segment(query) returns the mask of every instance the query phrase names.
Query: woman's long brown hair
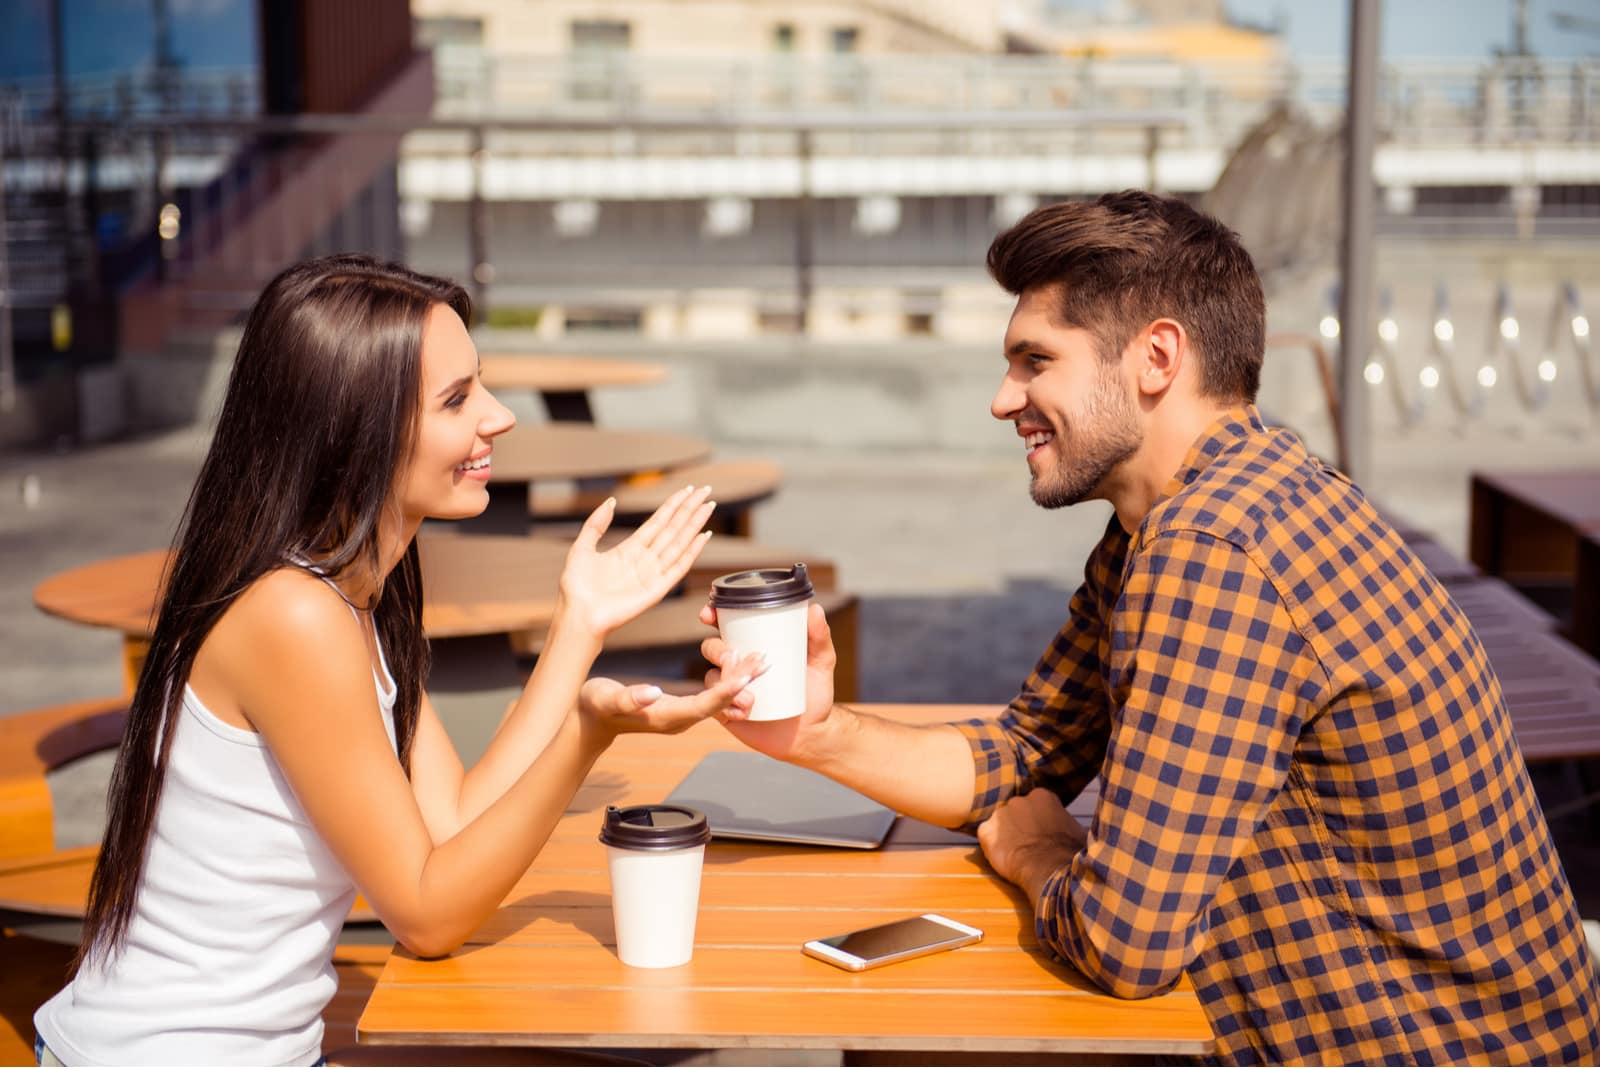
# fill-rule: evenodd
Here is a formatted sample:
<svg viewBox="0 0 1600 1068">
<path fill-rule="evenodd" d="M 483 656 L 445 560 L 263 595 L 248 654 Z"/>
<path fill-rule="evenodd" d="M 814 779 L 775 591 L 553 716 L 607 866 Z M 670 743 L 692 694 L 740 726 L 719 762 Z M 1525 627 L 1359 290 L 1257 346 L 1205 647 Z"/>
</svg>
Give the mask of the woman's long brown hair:
<svg viewBox="0 0 1600 1068">
<path fill-rule="evenodd" d="M 131 921 L 184 689 L 196 652 L 234 600 L 262 575 L 292 562 L 313 561 L 328 577 L 378 567 L 378 529 L 400 469 L 411 452 L 420 402 L 420 348 L 429 309 L 445 303 L 470 325 L 471 300 L 458 285 L 364 256 L 336 254 L 293 266 L 269 282 L 249 314 L 213 440 L 184 512 L 148 652 L 139 676 L 107 799 L 108 827 L 90 887 L 87 915 L 73 973 L 90 960 L 109 959 L 121 946 Z M 429 659 L 421 625 L 422 589 L 415 541 L 382 585 L 372 616 L 398 689 L 394 717 L 402 767 L 406 769 Z"/>
</svg>

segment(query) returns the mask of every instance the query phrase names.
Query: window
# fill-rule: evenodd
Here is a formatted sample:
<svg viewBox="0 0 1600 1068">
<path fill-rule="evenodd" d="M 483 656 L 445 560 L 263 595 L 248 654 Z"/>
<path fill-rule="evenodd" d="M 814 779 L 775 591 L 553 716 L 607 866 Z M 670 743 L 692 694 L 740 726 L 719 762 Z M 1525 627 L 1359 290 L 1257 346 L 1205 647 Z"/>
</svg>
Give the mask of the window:
<svg viewBox="0 0 1600 1068">
<path fill-rule="evenodd" d="M 631 25 L 626 21 L 603 20 L 574 20 L 570 27 L 571 48 L 574 53 L 609 54 L 627 51 L 631 45 Z"/>
<path fill-rule="evenodd" d="M 613 20 L 574 20 L 570 25 L 571 96 L 574 100 L 619 102 L 630 94 L 627 73 L 622 64 L 631 46 L 631 26 L 628 22 Z"/>
<path fill-rule="evenodd" d="M 781 23 L 774 26 L 772 38 L 774 51 L 781 53 L 791 53 L 795 51 L 796 39 L 795 26 L 789 23 Z"/>
<path fill-rule="evenodd" d="M 422 48 L 433 48 L 441 45 L 482 47 L 483 41 L 483 20 L 476 18 L 454 17 L 420 17 L 415 20 L 417 45 Z"/>
<path fill-rule="evenodd" d="M 859 42 L 859 28 L 852 26 L 839 26 L 833 28 L 830 35 L 831 49 L 834 54 L 841 55 L 854 54 L 857 50 Z"/>
</svg>

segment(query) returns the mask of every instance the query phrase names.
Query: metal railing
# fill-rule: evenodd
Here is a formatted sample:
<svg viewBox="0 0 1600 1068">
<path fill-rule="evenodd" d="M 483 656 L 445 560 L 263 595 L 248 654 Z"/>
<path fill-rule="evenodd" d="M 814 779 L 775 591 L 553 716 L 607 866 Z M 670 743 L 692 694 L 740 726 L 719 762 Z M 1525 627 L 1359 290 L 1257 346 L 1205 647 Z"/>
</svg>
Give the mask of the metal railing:
<svg viewBox="0 0 1600 1068">
<path fill-rule="evenodd" d="M 528 55 L 443 44 L 436 50 L 440 115 L 467 118 L 533 114 L 613 119 L 666 116 L 734 119 L 762 114 L 887 114 L 926 110 L 950 115 L 1019 110 L 1057 111 L 1144 108 L 1183 114 L 1185 134 L 1176 144 L 1192 147 L 1231 145 L 1277 102 L 1292 101 L 1320 122 L 1339 122 L 1344 111 L 1344 66 L 1333 62 L 1189 63 L 1156 60 L 997 55 L 756 56 L 646 57 L 629 54 Z M 1473 145 L 1529 142 L 1591 143 L 1600 137 L 1600 60 L 1497 59 L 1478 62 L 1396 59 L 1382 65 L 1378 87 L 1378 124 L 1390 143 L 1412 145 Z"/>
</svg>

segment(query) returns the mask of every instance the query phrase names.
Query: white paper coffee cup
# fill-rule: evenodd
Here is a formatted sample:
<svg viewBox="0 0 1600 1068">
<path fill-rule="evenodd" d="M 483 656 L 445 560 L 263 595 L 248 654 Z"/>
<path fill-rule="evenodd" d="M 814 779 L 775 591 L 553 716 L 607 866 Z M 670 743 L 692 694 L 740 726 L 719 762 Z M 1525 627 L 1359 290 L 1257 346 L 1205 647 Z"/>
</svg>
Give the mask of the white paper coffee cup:
<svg viewBox="0 0 1600 1068">
<path fill-rule="evenodd" d="M 625 965 L 647 968 L 669 968 L 687 963 L 692 957 L 705 844 L 712 837 L 704 814 L 684 806 L 658 804 L 607 808 L 599 840 L 606 845 L 618 955 Z"/>
<path fill-rule="evenodd" d="M 758 569 L 718 577 L 713 583 L 709 601 L 716 610 L 720 634 L 737 659 L 759 651 L 765 658 L 768 668 L 747 687 L 754 700 L 748 719 L 755 721 L 778 720 L 801 715 L 806 706 L 807 616 L 814 591 L 803 562 L 789 569 Z"/>
</svg>

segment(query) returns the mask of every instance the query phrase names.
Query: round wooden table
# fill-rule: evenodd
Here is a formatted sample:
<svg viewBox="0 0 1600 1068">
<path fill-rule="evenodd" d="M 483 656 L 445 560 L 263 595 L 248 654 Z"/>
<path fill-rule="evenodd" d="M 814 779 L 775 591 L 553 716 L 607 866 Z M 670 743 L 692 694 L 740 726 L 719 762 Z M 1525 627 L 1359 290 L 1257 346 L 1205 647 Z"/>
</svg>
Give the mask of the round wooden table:
<svg viewBox="0 0 1600 1068">
<path fill-rule="evenodd" d="M 612 480 L 663 471 L 703 461 L 711 455 L 712 445 L 703 438 L 677 433 L 604 429 L 580 423 L 554 423 L 531 427 L 517 427 L 494 440 L 491 466 L 489 506 L 482 515 L 463 522 L 462 529 L 473 533 L 524 534 L 530 523 L 529 492 L 535 482 Z"/>
<path fill-rule="evenodd" d="M 669 372 L 661 364 L 579 354 L 537 353 L 489 353 L 480 356 L 480 370 L 483 384 L 491 390 L 513 389 L 538 391 L 552 419 L 558 421 L 594 422 L 588 392 L 597 388 L 654 384 L 664 380 Z"/>
<path fill-rule="evenodd" d="M 568 546 L 558 539 L 438 536 L 423 535 L 418 540 L 425 595 L 423 626 L 430 639 L 504 633 L 547 625 L 555 606 L 556 583 Z M 146 640 L 151 636 L 167 550 L 155 550 L 98 561 L 49 577 L 33 589 L 35 606 L 48 614 L 71 621 L 116 629 L 132 639 Z"/>
<path fill-rule="evenodd" d="M 571 542 L 561 537 L 517 536 L 466 536 L 441 532 L 419 534 L 418 543 L 424 590 L 423 626 L 430 639 L 499 635 L 545 628 L 553 615 L 557 585 Z M 34 586 L 34 605 L 49 615 L 74 622 L 116 629 L 129 639 L 147 640 L 152 633 L 167 550 L 154 550 L 97 561 L 53 575 Z M 812 579 L 821 590 L 833 586 L 832 565 L 795 550 L 755 545 L 739 538 L 712 538 L 684 582 L 691 589 L 706 588 L 714 577 L 731 571 L 811 561 Z M 611 545 L 627 532 L 609 532 L 602 545 Z"/>
</svg>

